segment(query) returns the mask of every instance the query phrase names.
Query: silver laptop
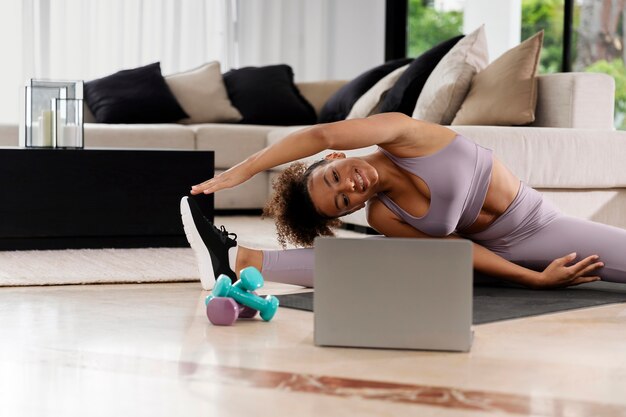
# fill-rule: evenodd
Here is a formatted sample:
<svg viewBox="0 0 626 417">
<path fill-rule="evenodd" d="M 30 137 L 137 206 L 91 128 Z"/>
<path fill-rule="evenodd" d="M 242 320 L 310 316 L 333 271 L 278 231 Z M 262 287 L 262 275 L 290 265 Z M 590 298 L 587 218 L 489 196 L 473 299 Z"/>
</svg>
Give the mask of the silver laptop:
<svg viewBox="0 0 626 417">
<path fill-rule="evenodd" d="M 315 245 L 314 341 L 316 345 L 431 350 L 468 351 L 471 345 L 472 303 L 473 290 L 472 243 L 466 240 L 394 238 L 375 237 L 369 238 L 324 238 L 316 238 Z"/>
</svg>

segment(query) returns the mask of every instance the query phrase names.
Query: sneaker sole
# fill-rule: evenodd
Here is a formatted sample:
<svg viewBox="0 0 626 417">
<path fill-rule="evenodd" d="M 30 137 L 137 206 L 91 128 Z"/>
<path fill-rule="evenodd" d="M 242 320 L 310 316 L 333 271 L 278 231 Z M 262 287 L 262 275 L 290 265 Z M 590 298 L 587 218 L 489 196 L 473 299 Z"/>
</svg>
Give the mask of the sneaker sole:
<svg viewBox="0 0 626 417">
<path fill-rule="evenodd" d="M 204 290 L 212 290 L 216 280 L 211 259 L 211 256 L 208 249 L 204 243 L 195 225 L 187 199 L 188 197 L 182 198 L 180 204 L 181 216 L 185 234 L 188 241 L 196 257 L 200 275 L 201 285 Z"/>
</svg>

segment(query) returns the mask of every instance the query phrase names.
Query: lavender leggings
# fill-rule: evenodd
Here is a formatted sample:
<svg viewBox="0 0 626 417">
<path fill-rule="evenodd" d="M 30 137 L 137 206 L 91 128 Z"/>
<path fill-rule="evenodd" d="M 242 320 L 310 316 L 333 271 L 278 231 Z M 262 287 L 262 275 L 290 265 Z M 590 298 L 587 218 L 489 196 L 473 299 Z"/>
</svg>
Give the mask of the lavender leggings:
<svg viewBox="0 0 626 417">
<path fill-rule="evenodd" d="M 530 269 L 543 270 L 555 259 L 573 252 L 577 253 L 576 262 L 596 253 L 605 266 L 596 272 L 604 281 L 626 283 L 626 230 L 564 215 L 543 198 L 539 192 L 521 183 L 517 196 L 506 211 L 487 229 L 478 233 L 460 235 L 481 245 L 510 261 Z M 263 251 L 263 260 L 262 271 L 267 280 L 312 287 L 313 281 L 314 253 L 312 249 L 291 249 L 279 251 Z"/>
</svg>

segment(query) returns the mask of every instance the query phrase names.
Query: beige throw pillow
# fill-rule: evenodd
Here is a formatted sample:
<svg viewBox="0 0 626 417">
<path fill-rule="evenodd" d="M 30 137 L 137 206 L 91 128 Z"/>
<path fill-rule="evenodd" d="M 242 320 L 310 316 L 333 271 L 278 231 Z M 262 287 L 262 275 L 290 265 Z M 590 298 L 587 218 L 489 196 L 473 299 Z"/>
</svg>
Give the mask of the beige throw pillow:
<svg viewBox="0 0 626 417">
<path fill-rule="evenodd" d="M 533 122 L 535 118 L 535 110 L 537 98 L 536 73 L 543 40 L 543 30 L 532 37 L 506 52 L 473 78 L 470 90 L 458 113 L 451 124 L 456 125 L 523 125 Z"/>
<path fill-rule="evenodd" d="M 179 122 L 189 124 L 201 123 L 234 122 L 241 120 L 242 116 L 229 100 L 222 76 L 219 62 L 213 61 L 193 70 L 166 76 L 165 81 L 182 108 L 190 117 Z"/>
<path fill-rule="evenodd" d="M 376 113 L 379 105 L 384 97 L 386 92 L 393 87 L 404 71 L 408 68 L 409 64 L 396 69 L 381 79 L 365 93 L 355 102 L 346 119 L 363 118 Z"/>
<path fill-rule="evenodd" d="M 451 123 L 464 100 L 470 88 L 471 82 L 475 74 L 486 67 L 489 61 L 484 25 L 462 39 L 442 58 L 428 78 L 419 96 L 412 116 L 417 119 L 447 125 Z"/>
</svg>

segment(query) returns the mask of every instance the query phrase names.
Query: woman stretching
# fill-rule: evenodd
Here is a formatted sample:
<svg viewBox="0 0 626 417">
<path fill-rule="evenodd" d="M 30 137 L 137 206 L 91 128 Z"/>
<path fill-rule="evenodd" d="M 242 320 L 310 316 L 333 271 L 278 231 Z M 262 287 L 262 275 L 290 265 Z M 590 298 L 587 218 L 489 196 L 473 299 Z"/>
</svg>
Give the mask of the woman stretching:
<svg viewBox="0 0 626 417">
<path fill-rule="evenodd" d="M 279 241 L 284 245 L 287 241 L 305 249 L 263 251 L 239 246 L 224 228 L 218 229 L 202 216 L 192 200 L 185 196 L 180 204 L 186 233 L 199 261 L 202 284 L 205 289 L 211 288 L 217 275 L 224 273 L 235 279 L 235 272 L 248 265 L 258 267 L 267 280 L 313 287 L 314 252 L 311 246 L 316 236 L 333 234 L 332 229 L 339 225 L 338 218 L 367 206 L 367 221 L 372 228 L 388 237 L 469 239 L 474 242 L 473 261 L 474 269 L 482 273 L 536 289 L 563 287 L 601 280 L 626 283 L 626 230 L 563 215 L 534 190 L 520 181 L 487 149 L 443 126 L 419 121 L 398 113 L 384 113 L 365 118 L 318 125 L 295 132 L 223 173 L 192 188 L 190 194 L 212 193 L 239 185 L 262 171 L 330 149 L 339 151 L 378 145 L 377 151 L 362 157 L 348 158 L 341 152 L 334 152 L 308 167 L 296 161 L 274 181 L 275 193 L 264 210 L 276 220 Z"/>
</svg>

